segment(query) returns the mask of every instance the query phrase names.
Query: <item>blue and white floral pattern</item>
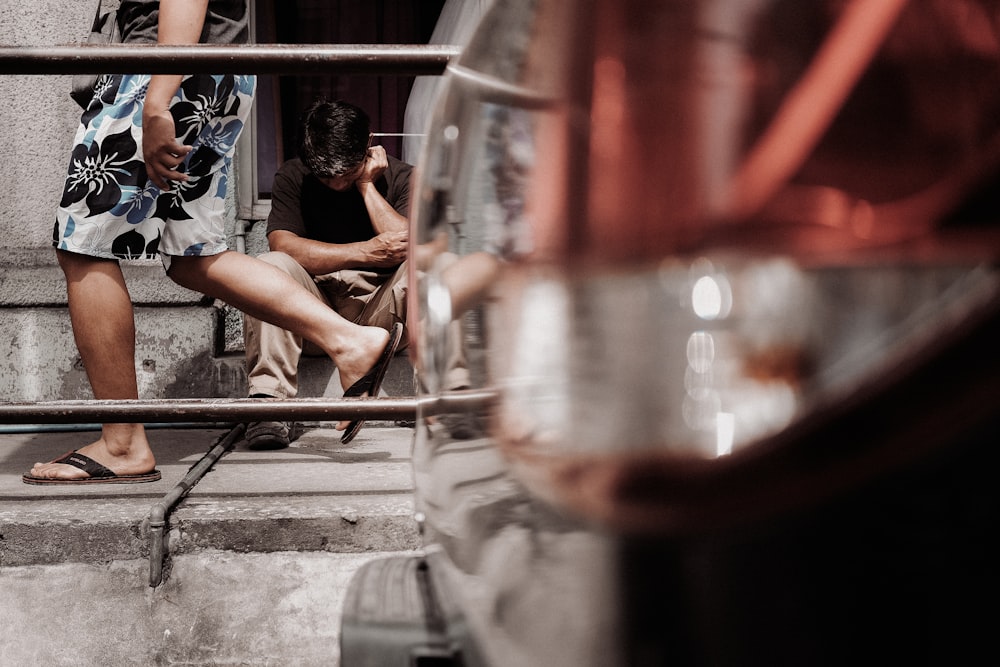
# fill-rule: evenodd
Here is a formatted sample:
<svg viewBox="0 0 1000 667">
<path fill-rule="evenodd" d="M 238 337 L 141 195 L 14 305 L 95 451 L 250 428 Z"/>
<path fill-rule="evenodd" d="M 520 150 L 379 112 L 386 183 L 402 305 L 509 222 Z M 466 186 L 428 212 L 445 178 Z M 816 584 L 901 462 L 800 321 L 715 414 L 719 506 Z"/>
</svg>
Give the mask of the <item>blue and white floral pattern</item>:
<svg viewBox="0 0 1000 667">
<path fill-rule="evenodd" d="M 188 181 L 174 183 L 171 191 L 162 191 L 148 180 L 142 154 L 142 104 L 150 79 L 149 75 L 105 75 L 99 79 L 92 101 L 82 115 L 53 232 L 54 247 L 102 258 L 137 259 L 162 255 L 166 264 L 172 255 L 211 255 L 226 250 L 224 223 L 226 185 L 236 143 L 249 114 L 255 86 L 254 76 L 226 75 L 194 75 L 185 77 L 170 107 L 180 143 L 193 146 L 180 169 L 188 175 Z"/>
</svg>

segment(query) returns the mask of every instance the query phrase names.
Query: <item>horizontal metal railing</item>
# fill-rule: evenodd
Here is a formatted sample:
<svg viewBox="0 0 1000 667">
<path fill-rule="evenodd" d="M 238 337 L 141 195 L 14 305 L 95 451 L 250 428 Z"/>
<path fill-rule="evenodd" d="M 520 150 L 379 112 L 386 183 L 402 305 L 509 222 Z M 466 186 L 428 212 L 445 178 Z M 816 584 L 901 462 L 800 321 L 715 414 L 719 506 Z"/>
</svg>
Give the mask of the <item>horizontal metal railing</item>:
<svg viewBox="0 0 1000 667">
<path fill-rule="evenodd" d="M 141 44 L 102 46 L 80 45 L 46 46 L 0 46 L 0 74 L 45 75 L 136 72 L 155 74 L 177 74 L 202 72 L 270 74 L 295 74 L 317 69 L 339 74 L 416 76 L 442 74 L 451 59 L 460 53 L 459 47 L 448 45 L 368 45 L 364 44 L 314 45 L 258 44 L 236 46 L 214 45 L 173 46 Z"/>
<path fill-rule="evenodd" d="M 50 423 L 57 424 L 135 422 L 234 422 L 268 420 L 322 421 L 363 419 L 392 419 L 413 418 L 418 406 L 428 415 L 486 409 L 497 397 L 493 390 L 463 390 L 436 397 L 321 398 L 269 399 L 221 399 L 85 400 L 0 403 L 0 424 Z"/>
</svg>

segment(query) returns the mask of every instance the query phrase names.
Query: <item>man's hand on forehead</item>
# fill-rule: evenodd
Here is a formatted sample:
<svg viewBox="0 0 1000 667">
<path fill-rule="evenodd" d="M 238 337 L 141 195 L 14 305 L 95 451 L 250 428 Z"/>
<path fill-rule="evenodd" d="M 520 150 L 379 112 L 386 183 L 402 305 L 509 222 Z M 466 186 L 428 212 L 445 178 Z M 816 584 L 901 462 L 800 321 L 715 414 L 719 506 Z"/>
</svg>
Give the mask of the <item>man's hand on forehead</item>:
<svg viewBox="0 0 1000 667">
<path fill-rule="evenodd" d="M 388 166 L 388 158 L 384 147 L 376 145 L 369 147 L 367 157 L 362 166 L 361 172 L 357 178 L 357 183 L 367 183 L 372 182 L 382 175 Z"/>
</svg>

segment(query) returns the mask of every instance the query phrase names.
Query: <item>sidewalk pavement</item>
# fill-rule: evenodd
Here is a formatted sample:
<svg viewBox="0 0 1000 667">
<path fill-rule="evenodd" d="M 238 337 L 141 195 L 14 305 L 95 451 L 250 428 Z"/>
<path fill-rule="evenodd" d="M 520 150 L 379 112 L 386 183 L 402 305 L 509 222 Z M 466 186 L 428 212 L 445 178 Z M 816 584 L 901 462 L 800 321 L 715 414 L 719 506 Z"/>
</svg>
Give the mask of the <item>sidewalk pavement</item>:
<svg viewBox="0 0 1000 667">
<path fill-rule="evenodd" d="M 410 451 L 414 429 L 370 421 L 349 445 L 340 444 L 340 432 L 325 425 L 307 430 L 289 449 L 256 453 L 239 441 L 168 514 L 163 582 L 151 587 L 150 511 L 227 432 L 225 428 L 155 428 L 148 433 L 163 477 L 159 482 L 130 485 L 40 486 L 24 484 L 20 477 L 36 461 L 50 460 L 94 439 L 95 432 L 0 433 L 0 623 L 0 664 L 103 665 L 171 664 L 202 665 L 337 665 L 339 660 L 339 623 L 344 593 L 355 570 L 369 559 L 417 550 L 421 544 L 414 519 Z"/>
</svg>

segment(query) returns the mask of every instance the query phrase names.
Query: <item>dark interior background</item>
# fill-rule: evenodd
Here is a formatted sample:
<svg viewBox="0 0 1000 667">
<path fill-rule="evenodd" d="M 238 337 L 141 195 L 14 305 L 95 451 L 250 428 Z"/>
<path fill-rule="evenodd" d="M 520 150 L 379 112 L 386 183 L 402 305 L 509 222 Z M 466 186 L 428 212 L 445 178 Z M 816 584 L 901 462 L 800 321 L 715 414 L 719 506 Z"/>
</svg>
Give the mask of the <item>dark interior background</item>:
<svg viewBox="0 0 1000 667">
<path fill-rule="evenodd" d="M 344 76 L 317 74 L 290 76 L 259 76 L 257 96 L 257 158 L 259 198 L 269 199 L 274 172 L 283 161 L 295 156 L 298 141 L 297 128 L 300 114 L 317 98 L 342 99 L 363 108 L 371 117 L 373 132 L 402 133 L 406 103 L 413 83 L 413 76 Z M 427 44 L 446 0 L 256 0 L 256 42 L 261 43 L 296 44 Z M 377 140 L 394 156 L 401 156 L 402 140 L 397 137 L 381 137 Z"/>
</svg>

